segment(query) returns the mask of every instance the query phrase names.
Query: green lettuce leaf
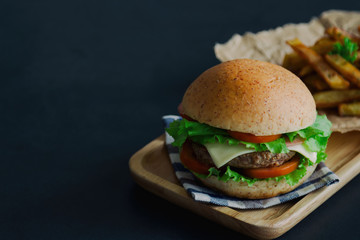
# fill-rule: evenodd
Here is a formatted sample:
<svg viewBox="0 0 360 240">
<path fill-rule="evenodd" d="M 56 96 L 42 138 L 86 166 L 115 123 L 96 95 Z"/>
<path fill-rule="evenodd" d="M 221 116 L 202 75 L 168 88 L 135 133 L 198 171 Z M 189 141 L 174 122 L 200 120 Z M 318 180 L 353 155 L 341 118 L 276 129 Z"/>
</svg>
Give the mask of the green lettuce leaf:
<svg viewBox="0 0 360 240">
<path fill-rule="evenodd" d="M 284 177 L 289 185 L 292 186 L 296 185 L 306 174 L 307 171 L 306 166 L 309 165 L 313 165 L 313 163 L 306 158 L 304 157 L 302 157 L 300 162 L 296 170 L 288 174 L 283 176 L 277 177 L 278 178 Z M 311 164 L 308 163 L 310 162 Z M 278 180 L 279 181 L 282 179 Z"/>
<path fill-rule="evenodd" d="M 289 151 L 289 149 L 287 148 L 285 139 L 282 137 L 278 139 L 271 142 L 263 143 L 257 144 L 259 143 L 255 143 L 240 141 L 243 144 L 248 148 L 252 148 L 256 150 L 254 151 L 260 152 L 265 151 L 269 151 L 273 153 L 288 153 Z"/>
<path fill-rule="evenodd" d="M 266 143 L 261 143 L 266 146 L 269 151 L 273 153 L 288 153 L 289 151 L 289 149 L 287 148 L 285 139 L 282 137 L 274 141 Z"/>
<path fill-rule="evenodd" d="M 238 140 L 231 138 L 225 130 L 209 126 L 209 125 L 191 121 L 185 119 L 180 120 L 176 120 L 172 122 L 166 130 L 174 139 L 173 146 L 180 147 L 183 145 L 187 138 L 190 138 L 192 141 L 203 144 L 206 143 L 212 143 L 216 142 L 232 144 L 237 144 L 241 143 Z"/>
<path fill-rule="evenodd" d="M 212 143 L 217 143 L 233 145 L 244 144 L 247 148 L 251 148 L 258 152 L 265 151 L 269 151 L 275 153 L 288 153 L 289 151 L 286 145 L 284 138 L 280 138 L 274 141 L 266 143 L 253 143 L 242 141 L 232 138 L 226 130 L 221 129 L 197 122 L 189 121 L 185 119 L 173 121 L 166 130 L 174 139 L 173 146 L 180 147 L 183 145 L 187 138 L 193 141 L 201 144 Z"/>
</svg>

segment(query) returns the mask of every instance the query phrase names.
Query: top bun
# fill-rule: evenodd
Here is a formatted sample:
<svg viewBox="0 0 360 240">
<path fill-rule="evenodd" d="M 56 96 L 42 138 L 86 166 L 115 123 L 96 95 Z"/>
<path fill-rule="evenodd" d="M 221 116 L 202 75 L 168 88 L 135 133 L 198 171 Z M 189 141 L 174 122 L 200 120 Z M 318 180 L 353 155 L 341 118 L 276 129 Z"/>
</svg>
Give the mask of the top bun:
<svg viewBox="0 0 360 240">
<path fill-rule="evenodd" d="M 200 122 L 219 128 L 253 134 L 259 136 L 279 134 L 295 131 L 305 128 L 313 124 L 316 118 L 316 107 L 312 95 L 302 81 L 294 74 L 280 66 L 273 64 L 256 60 L 244 59 L 238 59 L 219 64 L 205 71 L 190 85 L 185 94 L 182 101 L 183 113 Z"/>
</svg>

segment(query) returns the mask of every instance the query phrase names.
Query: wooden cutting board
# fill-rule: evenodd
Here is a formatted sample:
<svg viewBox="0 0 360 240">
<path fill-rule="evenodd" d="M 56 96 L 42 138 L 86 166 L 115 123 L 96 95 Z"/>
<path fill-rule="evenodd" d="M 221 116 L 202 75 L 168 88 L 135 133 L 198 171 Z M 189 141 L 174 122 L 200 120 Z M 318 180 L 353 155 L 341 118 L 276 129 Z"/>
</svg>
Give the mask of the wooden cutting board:
<svg viewBox="0 0 360 240">
<path fill-rule="evenodd" d="M 328 187 L 324 187 L 301 198 L 289 202 L 265 209 L 257 210 L 241 210 L 201 203 L 194 201 L 177 180 L 170 162 L 165 144 L 165 136 L 163 135 L 155 139 L 133 155 L 129 161 L 130 170 L 135 181 L 145 189 L 167 200 L 192 211 L 209 219 L 237 231 L 255 238 L 268 239 L 272 239 L 278 237 L 286 232 L 307 216 L 340 189 L 360 172 L 360 132 L 350 132 L 345 134 L 335 133 L 330 138 L 327 150 L 328 158 L 325 164 L 340 178 L 340 182 L 332 185 Z"/>
</svg>

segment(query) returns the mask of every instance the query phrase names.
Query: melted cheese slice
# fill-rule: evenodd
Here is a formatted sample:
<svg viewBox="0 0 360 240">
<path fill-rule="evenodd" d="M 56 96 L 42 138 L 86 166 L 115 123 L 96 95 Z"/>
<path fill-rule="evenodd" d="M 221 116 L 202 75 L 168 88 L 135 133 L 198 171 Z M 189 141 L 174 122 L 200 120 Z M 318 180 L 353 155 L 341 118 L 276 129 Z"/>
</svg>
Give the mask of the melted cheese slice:
<svg viewBox="0 0 360 240">
<path fill-rule="evenodd" d="M 246 148 L 245 145 L 240 144 L 238 145 L 231 145 L 216 143 L 207 143 L 203 145 L 207 148 L 207 149 L 216 167 L 219 168 L 226 164 L 227 163 L 231 160 L 241 155 L 243 155 L 249 153 L 255 152 L 255 150 L 254 149 Z M 314 163 L 316 162 L 317 158 L 317 153 L 315 152 L 310 152 L 306 150 L 302 144 L 298 144 L 300 145 L 287 146 L 290 151 L 294 151 L 299 153 L 307 158 Z"/>
</svg>

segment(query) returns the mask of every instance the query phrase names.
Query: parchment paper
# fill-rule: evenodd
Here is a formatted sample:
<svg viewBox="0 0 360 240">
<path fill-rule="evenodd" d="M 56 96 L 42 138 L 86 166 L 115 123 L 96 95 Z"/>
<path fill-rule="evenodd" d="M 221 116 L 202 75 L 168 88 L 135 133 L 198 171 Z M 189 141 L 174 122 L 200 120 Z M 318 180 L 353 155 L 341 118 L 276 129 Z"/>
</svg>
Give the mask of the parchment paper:
<svg viewBox="0 0 360 240">
<path fill-rule="evenodd" d="M 285 54 L 293 51 L 286 43 L 286 40 L 290 40 L 298 37 L 304 44 L 310 46 L 314 44 L 317 39 L 324 35 L 325 29 L 331 26 L 337 26 L 351 33 L 358 34 L 357 28 L 360 24 L 360 12 L 348 11 L 331 10 L 322 13 L 319 17 L 313 18 L 309 23 L 293 24 L 287 24 L 281 27 L 267 31 L 263 31 L 256 33 L 246 33 L 242 36 L 238 34 L 233 35 L 232 38 L 223 44 L 216 44 L 214 48 L 216 57 L 222 62 L 240 58 L 248 58 L 271 62 L 276 64 L 281 65 Z M 329 120 L 333 123 L 332 130 L 343 133 L 356 130 L 360 132 L 360 117 L 341 117 L 335 114 L 327 113 Z"/>
</svg>

